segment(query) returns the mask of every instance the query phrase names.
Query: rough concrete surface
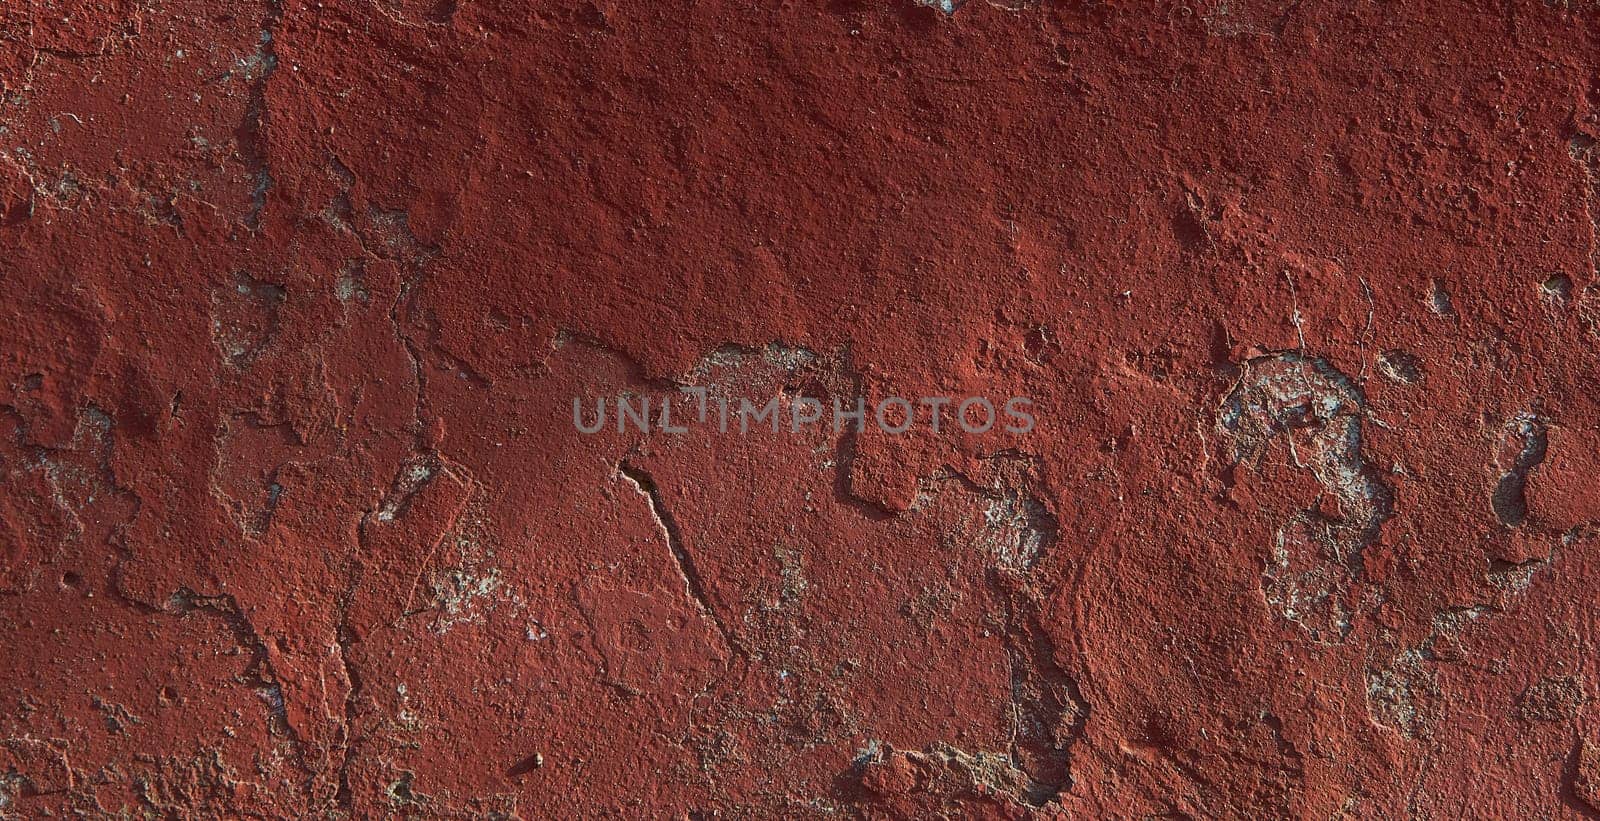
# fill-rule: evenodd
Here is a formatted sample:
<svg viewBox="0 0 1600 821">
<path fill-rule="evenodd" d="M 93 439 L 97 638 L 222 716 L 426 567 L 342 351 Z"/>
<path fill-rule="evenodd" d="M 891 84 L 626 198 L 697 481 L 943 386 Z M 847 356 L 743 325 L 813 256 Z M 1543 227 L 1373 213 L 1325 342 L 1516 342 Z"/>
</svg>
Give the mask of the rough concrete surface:
<svg viewBox="0 0 1600 821">
<path fill-rule="evenodd" d="M 618 2 L 614 0 L 5 0 L 0 3 L 0 816 L 117 818 L 1590 818 L 1599 816 L 1600 370 L 1600 9 L 1590 0 L 1496 3 L 1175 2 Z M 934 396 L 1032 399 L 1031 430 L 787 424 L 804 402 Z M 680 401 L 693 390 L 779 402 L 780 430 L 577 429 L 572 401 Z"/>
</svg>

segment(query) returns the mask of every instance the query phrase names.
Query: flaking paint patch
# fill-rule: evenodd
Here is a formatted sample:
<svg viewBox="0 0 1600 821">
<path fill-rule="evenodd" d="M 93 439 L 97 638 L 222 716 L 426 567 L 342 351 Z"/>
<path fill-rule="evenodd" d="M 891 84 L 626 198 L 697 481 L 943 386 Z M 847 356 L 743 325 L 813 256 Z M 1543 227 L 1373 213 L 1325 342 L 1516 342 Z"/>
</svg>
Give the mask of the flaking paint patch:
<svg viewBox="0 0 1600 821">
<path fill-rule="evenodd" d="M 1263 591 L 1269 605 L 1320 642 L 1342 642 L 1353 630 L 1354 606 L 1349 598 L 1363 571 L 1363 551 L 1377 537 L 1379 528 L 1392 514 L 1392 490 L 1362 452 L 1367 400 L 1359 387 L 1325 360 L 1287 353 L 1249 360 L 1241 365 L 1238 382 L 1223 401 L 1217 425 L 1232 445 L 1236 465 L 1271 458 L 1286 458 L 1294 469 L 1309 471 L 1334 504 L 1332 511 L 1313 505 L 1295 514 L 1275 532 L 1263 578 Z M 1268 447 L 1282 442 L 1283 453 L 1271 453 Z"/>
<path fill-rule="evenodd" d="M 1600 802 L 1593 718 L 1596 504 L 1584 481 L 1597 318 L 1595 8 L 1573 3 L 1406 5 L 853 2 L 750 8 L 563 2 L 527 9 L 425 0 L 317 6 L 268 1 L 236 8 L 70 4 L 0 16 L 0 607 L 0 814 L 39 817 L 1454 817 L 1465 807 L 1507 819 L 1586 814 Z M 732 396 L 1030 395 L 1042 422 L 1033 435 L 574 436 L 567 414 L 573 396 L 663 396 L 690 385 Z"/>
</svg>

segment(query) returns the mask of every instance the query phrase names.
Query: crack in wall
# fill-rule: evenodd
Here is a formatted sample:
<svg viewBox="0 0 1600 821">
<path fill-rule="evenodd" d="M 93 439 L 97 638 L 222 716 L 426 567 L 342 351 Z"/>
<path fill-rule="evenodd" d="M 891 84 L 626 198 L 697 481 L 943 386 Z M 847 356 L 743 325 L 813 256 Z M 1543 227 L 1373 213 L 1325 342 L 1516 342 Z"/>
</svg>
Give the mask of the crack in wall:
<svg viewBox="0 0 1600 821">
<path fill-rule="evenodd" d="M 687 596 L 695 602 L 702 615 L 713 623 L 729 648 L 739 652 L 739 646 L 714 607 L 677 524 L 665 503 L 659 488 L 652 476 L 641 468 L 624 460 L 618 464 L 618 471 L 645 499 L 654 519 L 662 533 L 679 574 L 684 583 Z"/>
<path fill-rule="evenodd" d="M 1076 682 L 1057 660 L 1057 646 L 1044 624 L 1039 596 L 1033 586 L 1034 569 L 1052 551 L 1060 537 L 1060 523 L 1045 503 L 1032 492 L 1036 467 L 1030 458 L 1005 451 L 990 457 L 997 475 L 987 484 L 978 483 L 961 471 L 947 466 L 937 477 L 922 483 L 912 510 L 922 510 L 939 496 L 934 482 L 949 483 L 960 491 L 958 504 L 965 513 L 959 540 L 978 551 L 984 563 L 989 596 L 994 603 L 990 632 L 999 636 L 1009 669 L 1009 692 L 1005 695 L 1010 735 L 1005 756 L 1018 777 L 1010 794 L 1020 803 L 1043 808 L 1071 787 L 1071 747 L 1081 737 L 1090 710 Z"/>
<path fill-rule="evenodd" d="M 347 685 L 343 708 L 344 717 L 340 727 L 340 759 L 335 781 L 336 787 L 335 802 L 349 813 L 354 813 L 354 794 L 350 779 L 350 770 L 358 740 L 353 735 L 357 722 L 359 700 L 364 692 L 360 673 L 351 660 L 351 651 L 357 640 L 350 612 L 362 576 L 359 555 L 351 559 L 346 588 L 339 600 L 335 625 L 335 641 Z M 373 514 L 368 511 L 357 524 L 357 545 L 360 555 L 368 552 L 367 524 Z"/>
<path fill-rule="evenodd" d="M 283 6 L 281 0 L 269 0 L 265 5 L 256 55 L 251 58 L 260 73 L 252 82 L 244 120 L 240 127 L 238 137 L 240 150 L 252 181 L 251 204 L 244 220 L 246 226 L 253 231 L 260 230 L 262 213 L 265 209 L 267 193 L 275 184 L 270 171 L 267 138 L 270 116 L 266 96 L 267 86 L 278 65 L 275 40 L 275 32 L 282 18 Z"/>
<path fill-rule="evenodd" d="M 413 455 L 402 462 L 387 491 L 375 499 L 356 524 L 357 552 L 350 560 L 345 586 L 336 606 L 335 641 L 347 684 L 341 724 L 341 758 L 336 779 L 335 802 L 353 812 L 354 792 L 350 779 L 350 769 L 355 759 L 354 752 L 366 738 L 355 736 L 360 703 L 365 687 L 358 666 L 352 662 L 352 650 L 360 641 L 352 615 L 365 573 L 364 558 L 373 556 L 372 527 L 389 525 L 406 516 L 418 495 L 432 482 L 442 475 L 460 478 L 470 485 L 472 481 L 466 469 L 433 451 Z M 428 547 L 405 593 L 399 619 L 413 613 L 411 605 L 421 578 L 441 544 L 458 520 L 452 517 L 439 538 Z"/>
<path fill-rule="evenodd" d="M 895 512 L 885 507 L 882 503 L 863 496 L 856 492 L 853 478 L 854 466 L 858 453 L 861 432 L 861 426 L 845 425 L 838 435 L 835 447 L 835 495 L 838 500 L 860 512 L 871 521 L 883 521 L 894 516 Z M 844 380 L 852 396 L 845 399 L 864 396 L 864 379 L 861 372 L 853 363 L 850 346 L 846 344 L 840 348 L 836 358 L 836 370 L 839 377 Z"/>
<path fill-rule="evenodd" d="M 378 237 L 371 239 L 361 230 L 351 231 L 366 254 L 394 262 L 404 273 L 387 312 L 387 317 L 397 341 L 402 345 L 409 359 L 416 392 L 413 409 L 414 436 L 418 453 L 426 453 L 432 449 L 427 430 L 428 408 L 426 362 L 422 345 L 405 330 L 402 315 L 413 312 L 417 289 L 426 276 L 426 267 L 438 251 L 435 247 L 422 244 L 411 230 L 406 212 L 369 209 L 367 216 Z M 379 242 L 379 251 L 371 250 L 374 242 Z"/>
<path fill-rule="evenodd" d="M 229 627 L 239 644 L 252 650 L 253 660 L 246 673 L 246 682 L 254 688 L 267 706 L 274 728 L 288 738 L 293 747 L 301 769 L 307 776 L 306 790 L 308 795 L 315 794 L 314 783 L 318 771 L 311 764 L 307 744 L 289 719 L 281 681 L 272 663 L 268 646 L 233 594 L 202 595 L 184 586 L 168 599 L 167 610 L 182 616 L 199 611 L 208 612 L 221 618 Z"/>
<path fill-rule="evenodd" d="M 1056 647 L 1035 612 L 1019 613 L 1017 605 L 1006 602 L 1007 624 L 1004 641 L 1011 672 L 1011 712 L 1012 734 L 1009 756 L 1015 767 L 1028 775 L 1028 784 L 1017 795 L 1027 804 L 1041 808 L 1071 787 L 1071 746 L 1081 735 L 1089 712 L 1075 681 L 1055 660 Z M 1035 610 L 1030 599 L 1029 610 Z"/>
</svg>

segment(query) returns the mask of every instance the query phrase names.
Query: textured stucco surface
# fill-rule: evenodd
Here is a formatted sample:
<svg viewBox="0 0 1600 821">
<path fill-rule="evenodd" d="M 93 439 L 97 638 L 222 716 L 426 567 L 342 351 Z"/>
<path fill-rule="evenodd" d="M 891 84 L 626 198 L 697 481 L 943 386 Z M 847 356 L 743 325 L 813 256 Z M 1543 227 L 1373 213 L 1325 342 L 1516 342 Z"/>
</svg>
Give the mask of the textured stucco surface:
<svg viewBox="0 0 1600 821">
<path fill-rule="evenodd" d="M 1591 3 L 968 3 L 951 12 L 901 1 L 520 4 L 482 0 L 17 0 L 0 4 L 0 811 L 21 817 L 564 817 L 1579 818 L 1600 815 L 1600 621 L 1600 285 L 1599 10 Z M 688 385 L 753 397 L 1031 396 L 1039 424 L 1029 433 L 809 428 L 757 435 L 574 430 L 573 397 L 667 397 Z"/>
</svg>

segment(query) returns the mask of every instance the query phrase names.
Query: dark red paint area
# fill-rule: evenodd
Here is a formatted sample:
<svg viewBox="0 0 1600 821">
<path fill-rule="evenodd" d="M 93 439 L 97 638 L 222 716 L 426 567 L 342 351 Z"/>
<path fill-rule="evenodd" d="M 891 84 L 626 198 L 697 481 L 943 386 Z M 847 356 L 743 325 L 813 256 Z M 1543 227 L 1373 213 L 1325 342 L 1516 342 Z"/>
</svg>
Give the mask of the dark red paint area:
<svg viewBox="0 0 1600 821">
<path fill-rule="evenodd" d="M 968 2 L 955 11 L 895 2 L 517 4 L 472 0 L 18 2 L 0 8 L 0 817 L 1577 818 L 1600 816 L 1600 489 L 1599 9 L 1587 1 L 1469 4 Z M 682 389 L 795 404 L 909 397 L 1030 397 L 1037 424 L 1029 432 L 805 427 L 739 432 L 574 428 L 572 400 L 683 398 Z"/>
</svg>

